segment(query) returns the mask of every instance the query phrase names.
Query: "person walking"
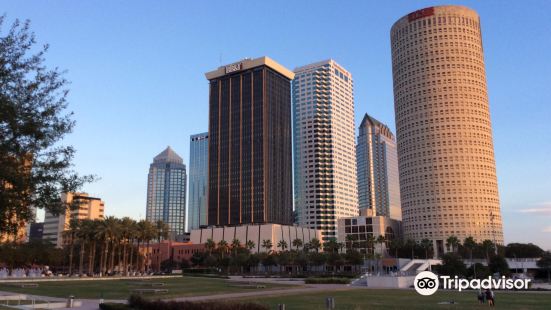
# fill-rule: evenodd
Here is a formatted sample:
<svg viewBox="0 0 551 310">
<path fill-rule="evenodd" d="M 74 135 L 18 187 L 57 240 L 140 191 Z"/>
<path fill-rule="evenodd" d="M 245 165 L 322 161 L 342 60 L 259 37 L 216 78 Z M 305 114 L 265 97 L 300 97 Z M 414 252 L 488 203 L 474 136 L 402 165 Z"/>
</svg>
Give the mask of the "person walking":
<svg viewBox="0 0 551 310">
<path fill-rule="evenodd" d="M 477 297 L 477 298 L 479 302 L 479 304 L 485 304 L 486 300 L 484 291 L 481 291 L 483 290 L 479 288 L 478 290 Z"/>
<path fill-rule="evenodd" d="M 485 296 L 486 294 L 486 300 L 487 300 L 490 307 L 496 306 L 495 305 L 495 299 L 494 292 L 490 289 L 486 289 Z"/>
</svg>

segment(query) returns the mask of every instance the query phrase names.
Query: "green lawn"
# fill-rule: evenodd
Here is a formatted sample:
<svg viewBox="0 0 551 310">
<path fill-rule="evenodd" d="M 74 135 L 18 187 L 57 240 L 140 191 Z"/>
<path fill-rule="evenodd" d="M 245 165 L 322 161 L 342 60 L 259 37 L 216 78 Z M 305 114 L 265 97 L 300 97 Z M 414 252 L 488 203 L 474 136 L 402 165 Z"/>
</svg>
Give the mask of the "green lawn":
<svg viewBox="0 0 551 310">
<path fill-rule="evenodd" d="M 20 288 L 3 284 L 0 284 L 0 291 L 5 291 L 55 297 L 66 297 L 73 294 L 76 298 L 91 299 L 96 299 L 102 297 L 105 299 L 127 299 L 132 289 L 147 288 L 151 288 L 168 289 L 168 293 L 162 294 L 143 294 L 144 297 L 166 298 L 207 295 L 270 289 L 289 286 L 274 284 L 265 284 L 266 288 L 255 289 L 234 286 L 240 283 L 230 282 L 224 279 L 193 277 L 174 277 L 176 278 L 153 279 L 148 281 L 157 283 L 159 282 L 166 283 L 166 286 L 160 287 L 149 287 L 137 285 L 145 280 L 104 280 L 98 281 L 90 280 L 76 281 L 38 282 L 40 287 L 32 288 Z"/>
<path fill-rule="evenodd" d="M 409 310 L 422 309 L 489 309 L 488 305 L 479 305 L 474 292 L 438 292 L 431 296 L 422 296 L 411 290 L 353 289 L 347 290 L 331 291 L 320 293 L 253 298 L 245 300 L 269 305 L 273 309 L 277 309 L 278 304 L 285 304 L 287 309 L 298 310 L 304 309 L 313 310 L 319 309 L 325 310 L 325 297 L 335 297 L 336 310 L 393 309 L 405 309 Z M 551 309 L 551 292 L 542 293 L 498 292 L 496 294 L 496 309 Z M 453 305 L 441 305 L 437 303 L 454 300 L 457 304 Z"/>
</svg>

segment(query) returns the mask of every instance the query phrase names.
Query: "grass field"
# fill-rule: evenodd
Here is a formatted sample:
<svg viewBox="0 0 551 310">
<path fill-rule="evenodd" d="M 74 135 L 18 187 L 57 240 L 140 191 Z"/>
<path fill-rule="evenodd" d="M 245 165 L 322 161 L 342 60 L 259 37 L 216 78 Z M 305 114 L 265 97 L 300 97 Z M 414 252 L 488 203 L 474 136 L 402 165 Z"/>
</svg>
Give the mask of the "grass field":
<svg viewBox="0 0 551 310">
<path fill-rule="evenodd" d="M 152 295 L 144 293 L 143 297 L 166 298 L 207 295 L 227 293 L 255 291 L 276 288 L 288 287 L 286 285 L 272 284 L 265 284 L 265 288 L 254 289 L 248 288 L 237 287 L 239 283 L 233 282 L 229 282 L 224 279 L 193 277 L 178 277 L 174 278 L 153 279 L 148 281 L 156 283 L 161 282 L 167 284 L 162 287 L 148 287 L 138 285 L 145 280 L 106 280 L 96 281 L 92 280 L 72 281 L 64 281 L 38 282 L 40 287 L 32 288 L 20 288 L 3 284 L 0 283 L 0 291 L 7 291 L 11 292 L 64 298 L 73 294 L 76 298 L 89 299 L 96 299 L 100 298 L 109 299 L 127 299 L 132 289 L 151 288 L 167 289 L 168 293 Z"/>
<path fill-rule="evenodd" d="M 426 309 L 488 309 L 488 305 L 479 305 L 474 292 L 438 292 L 431 296 L 422 296 L 411 290 L 356 289 L 332 291 L 319 293 L 270 297 L 249 298 L 245 300 L 269 305 L 271 309 L 277 309 L 277 304 L 285 304 L 287 309 L 298 310 L 306 309 L 311 310 L 321 309 L 325 310 L 325 297 L 335 297 L 336 310 L 391 309 L 405 309 L 409 310 Z M 540 293 L 508 292 L 496 292 L 496 309 L 551 309 L 551 292 Z M 453 301 L 457 303 L 453 305 L 440 305 L 439 302 Z"/>
</svg>

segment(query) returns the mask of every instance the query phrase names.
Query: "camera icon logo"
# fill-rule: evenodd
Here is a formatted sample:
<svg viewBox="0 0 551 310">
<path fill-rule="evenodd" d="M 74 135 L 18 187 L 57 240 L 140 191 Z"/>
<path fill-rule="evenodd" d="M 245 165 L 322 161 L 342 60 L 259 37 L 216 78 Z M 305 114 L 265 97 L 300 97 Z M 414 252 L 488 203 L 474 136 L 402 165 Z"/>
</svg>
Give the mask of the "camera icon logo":
<svg viewBox="0 0 551 310">
<path fill-rule="evenodd" d="M 438 290 L 439 282 L 438 276 L 433 273 L 429 271 L 424 271 L 416 275 L 414 282 L 414 287 L 417 292 L 421 295 L 428 296 L 434 294 Z"/>
</svg>

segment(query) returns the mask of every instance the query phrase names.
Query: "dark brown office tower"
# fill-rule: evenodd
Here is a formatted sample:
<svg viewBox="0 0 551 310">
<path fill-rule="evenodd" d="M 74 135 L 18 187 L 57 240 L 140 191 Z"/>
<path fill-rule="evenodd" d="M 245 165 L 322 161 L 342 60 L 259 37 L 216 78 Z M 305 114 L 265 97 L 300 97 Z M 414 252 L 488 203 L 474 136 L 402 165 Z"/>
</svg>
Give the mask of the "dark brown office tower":
<svg viewBox="0 0 551 310">
<path fill-rule="evenodd" d="M 291 109 L 290 81 L 294 78 L 294 73 L 267 57 L 255 59 L 247 59 L 222 67 L 205 74 L 210 83 L 209 118 L 209 152 L 208 225 L 235 225 L 253 223 L 269 223 L 292 224 Z"/>
</svg>

